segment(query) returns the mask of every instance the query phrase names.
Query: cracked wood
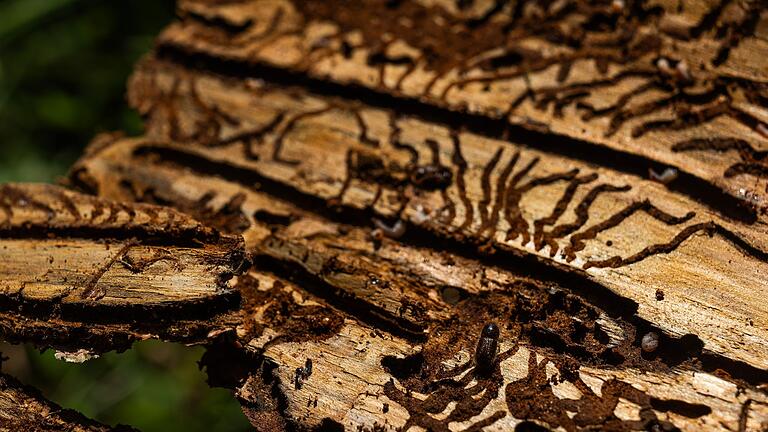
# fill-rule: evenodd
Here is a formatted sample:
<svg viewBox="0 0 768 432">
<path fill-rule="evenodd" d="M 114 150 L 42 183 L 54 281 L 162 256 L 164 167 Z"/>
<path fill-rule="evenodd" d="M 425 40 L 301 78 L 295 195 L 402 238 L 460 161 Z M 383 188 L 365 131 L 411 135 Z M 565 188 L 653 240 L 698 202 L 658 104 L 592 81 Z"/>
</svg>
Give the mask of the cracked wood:
<svg viewBox="0 0 768 432">
<path fill-rule="evenodd" d="M 307 207 L 317 208 L 328 203 L 351 211 L 408 221 L 416 230 L 476 246 L 485 251 L 537 257 L 576 272 L 637 303 L 637 314 L 677 336 L 693 334 L 702 339 L 708 350 L 761 367 L 766 367 L 767 314 L 759 300 L 765 293 L 766 251 L 766 223 L 745 224 L 723 216 L 716 210 L 652 181 L 531 149 L 517 142 L 493 140 L 378 109 L 343 104 L 342 100 L 323 98 L 295 88 L 285 89 L 255 82 L 239 84 L 176 69 L 163 73 L 163 66 L 150 62 L 133 77 L 132 98 L 143 97 L 148 104 L 149 135 L 146 141 L 123 141 L 107 147 L 84 163 L 102 176 L 112 172 L 129 172 L 151 160 L 159 166 L 186 164 L 198 174 L 214 173 L 245 186 L 256 184 L 278 196 L 287 188 Z M 409 173 L 414 167 L 436 165 L 450 166 L 454 180 L 445 190 L 423 190 L 411 182 Z M 155 142 L 153 137 L 164 139 L 185 136 L 210 136 L 203 144 Z M 296 122 L 291 119 L 321 109 L 325 111 Z M 380 141 L 375 147 L 359 138 L 362 134 Z M 365 130 L 360 128 L 354 109 L 367 121 Z M 665 291 L 665 301 L 656 301 L 655 290 Z M 110 182 L 118 186 L 120 177 Z"/>
<path fill-rule="evenodd" d="M 0 186 L 0 243 L 6 244 L 0 329 L 5 338 L 55 347 L 68 359 L 79 353 L 128 348 L 133 340 L 156 338 L 208 345 L 202 360 L 211 384 L 231 388 L 254 426 L 262 430 L 311 429 L 456 431 L 530 429 L 538 425 L 560 430 L 765 430 L 768 426 L 768 318 L 763 302 L 768 259 L 765 150 L 766 142 L 765 7 L 753 1 L 576 1 L 437 0 L 338 2 L 312 0 L 181 0 L 178 19 L 160 35 L 156 51 L 140 62 L 129 84 L 128 101 L 146 118 L 145 136 L 100 135 L 71 170 L 66 189 L 40 185 Z M 486 374 L 476 373 L 472 358 L 482 328 L 492 322 L 500 326 L 499 351 Z M 13 385 L 0 388 L 0 417 L 24 407 Z M 641 342 L 650 331 L 659 334 L 656 351 L 643 351 Z M 44 259 L 52 249 L 66 258 Z M 32 409 L 45 415 L 45 404 Z"/>
<path fill-rule="evenodd" d="M 768 143 L 768 112 L 765 55 L 768 51 L 768 12 L 760 2 L 735 0 L 678 2 L 673 0 L 598 2 L 560 1 L 551 3 L 479 0 L 470 8 L 456 8 L 456 2 L 418 0 L 389 2 L 376 0 L 340 7 L 329 1 L 251 0 L 220 2 L 189 0 L 180 2 L 180 19 L 160 35 L 160 46 L 173 56 L 186 52 L 209 60 L 208 67 L 248 75 L 247 65 L 278 68 L 341 84 L 362 86 L 378 93 L 416 100 L 455 111 L 473 113 L 541 132 L 539 140 L 550 134 L 573 138 L 566 151 L 589 155 L 596 160 L 616 160 L 616 154 L 598 155 L 611 149 L 640 156 L 648 162 L 664 163 L 711 183 L 764 216 L 768 186 L 765 153 Z"/>
<path fill-rule="evenodd" d="M 224 235 L 170 208 L 141 204 L 121 203 L 79 194 L 56 186 L 37 184 L 5 184 L 0 187 L 0 272 L 2 276 L 0 298 L 4 308 L 0 313 L 0 324 L 5 339 L 66 346 L 72 351 L 83 349 L 96 352 L 131 346 L 129 341 L 177 333 L 176 340 L 204 339 L 206 328 L 214 328 L 204 320 L 238 303 L 238 297 L 227 281 L 244 266 L 245 256 L 242 240 Z M 187 324 L 185 331 L 173 326 Z"/>
<path fill-rule="evenodd" d="M 0 432 L 12 432 L 22 430 L 33 430 L 43 432 L 51 431 L 52 432 L 65 430 L 75 432 L 130 432 L 135 430 L 126 426 L 111 427 L 95 422 L 72 410 L 64 409 L 46 399 L 35 389 L 25 386 L 13 378 L 5 374 L 0 374 Z"/>
</svg>

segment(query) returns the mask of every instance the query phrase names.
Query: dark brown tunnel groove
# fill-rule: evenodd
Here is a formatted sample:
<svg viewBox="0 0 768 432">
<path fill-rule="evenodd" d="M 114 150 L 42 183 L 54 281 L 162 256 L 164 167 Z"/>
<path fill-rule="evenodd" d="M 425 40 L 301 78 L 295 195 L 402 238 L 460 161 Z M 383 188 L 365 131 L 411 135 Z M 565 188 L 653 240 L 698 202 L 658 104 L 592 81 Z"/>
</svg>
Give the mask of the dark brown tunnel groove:
<svg viewBox="0 0 768 432">
<path fill-rule="evenodd" d="M 255 263 L 254 268 L 270 272 L 281 278 L 294 282 L 308 292 L 324 300 L 328 303 L 367 324 L 374 328 L 382 329 L 396 336 L 411 340 L 422 341 L 426 338 L 425 329 L 403 319 L 399 319 L 391 313 L 361 299 L 347 293 L 323 280 L 318 276 L 306 270 L 298 264 L 280 260 L 268 255 L 258 255 L 254 257 Z"/>
<path fill-rule="evenodd" d="M 481 240 L 473 241 L 462 238 L 456 238 L 450 233 L 431 231 L 409 224 L 406 234 L 399 240 L 414 247 L 443 251 L 533 278 L 545 284 L 554 284 L 562 287 L 613 317 L 620 318 L 639 329 L 658 329 L 654 324 L 637 316 L 638 304 L 631 300 L 590 279 L 585 272 L 538 256 L 509 248 L 503 248 L 492 254 L 480 252 Z M 209 159 L 183 150 L 153 145 L 148 145 L 136 149 L 134 154 L 138 157 L 152 155 L 156 163 L 185 167 L 201 175 L 217 177 L 239 184 L 246 188 L 256 184 L 260 185 L 258 190 L 280 201 L 290 202 L 302 210 L 334 222 L 362 228 L 370 228 L 368 222 L 376 215 L 371 208 L 359 209 L 345 206 L 341 212 L 329 206 L 327 201 L 319 197 L 305 193 L 291 186 L 263 176 L 256 171 Z M 700 360 L 701 368 L 708 372 L 724 371 L 733 377 L 753 385 L 768 382 L 768 372 L 741 361 L 734 360 L 712 352 L 697 350 L 684 350 L 683 355 Z M 418 329 L 406 328 L 375 315 L 367 316 L 378 324 L 386 324 L 384 328 L 395 329 L 395 334 L 412 338 L 418 335 Z M 306 280 L 317 277 L 299 268 L 298 264 L 286 266 L 285 262 L 280 262 L 286 276 L 302 278 L 309 283 L 318 282 Z M 679 359 L 660 356 L 662 361 L 671 366 L 680 363 Z M 676 339 L 668 337 L 669 343 L 675 344 Z M 360 303 L 353 299 L 354 304 Z"/>
<path fill-rule="evenodd" d="M 530 148 L 550 154 L 566 157 L 645 178 L 649 168 L 661 173 L 667 165 L 639 155 L 605 147 L 591 142 L 549 132 L 543 132 L 534 127 L 527 127 L 510 124 L 504 119 L 463 111 L 452 110 L 443 104 L 439 105 L 424 102 L 401 94 L 395 95 L 355 84 L 342 84 L 310 77 L 302 73 L 282 69 L 261 63 L 245 63 L 190 51 L 178 46 L 160 44 L 156 51 L 157 57 L 203 73 L 214 73 L 225 77 L 242 78 L 257 77 L 271 83 L 283 86 L 302 87 L 315 94 L 326 97 L 347 99 L 440 125 L 449 125 L 452 129 L 465 130 L 484 137 L 506 141 L 510 137 Z M 686 196 L 711 208 L 727 218 L 751 224 L 758 220 L 757 209 L 718 186 L 687 172 L 679 171 L 676 181 L 666 186 L 671 190 Z"/>
<path fill-rule="evenodd" d="M 147 305 L 106 305 L 95 302 L 85 303 L 62 303 L 57 300 L 44 301 L 23 299 L 19 296 L 8 296 L 0 297 L 0 310 L 9 311 L 20 314 L 26 317 L 44 320 L 55 318 L 71 323 L 114 324 L 128 324 L 133 325 L 137 328 L 168 325 L 180 321 L 212 318 L 220 314 L 236 310 L 241 300 L 240 293 L 234 289 L 214 296 L 194 300 L 180 301 L 169 304 Z"/>
</svg>

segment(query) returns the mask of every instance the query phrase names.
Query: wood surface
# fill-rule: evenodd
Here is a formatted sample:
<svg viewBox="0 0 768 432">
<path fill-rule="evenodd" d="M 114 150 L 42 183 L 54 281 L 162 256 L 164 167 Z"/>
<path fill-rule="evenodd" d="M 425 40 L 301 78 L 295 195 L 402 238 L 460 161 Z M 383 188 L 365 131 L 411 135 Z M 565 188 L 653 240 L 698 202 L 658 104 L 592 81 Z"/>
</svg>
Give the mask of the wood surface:
<svg viewBox="0 0 768 432">
<path fill-rule="evenodd" d="M 262 73 L 261 68 L 288 70 L 314 79 L 368 89 L 398 98 L 381 98 L 397 106 L 401 99 L 421 101 L 433 107 L 495 119 L 518 126 L 510 132 L 527 136 L 536 147 L 551 147 L 597 161 L 631 165 L 638 163 L 672 165 L 687 174 L 687 186 L 700 189 L 704 180 L 765 217 L 767 188 L 765 154 L 768 144 L 768 112 L 765 107 L 768 94 L 768 13 L 761 1 L 701 0 L 681 2 L 674 0 L 581 2 L 577 1 L 527 2 L 484 0 L 464 2 L 441 0 L 334 2 L 321 1 L 255 0 L 217 2 L 188 0 L 179 2 L 180 20 L 162 33 L 158 44 L 172 55 L 179 52 L 195 55 L 215 67 L 247 76 Z M 483 134 L 494 130 L 481 126 Z"/>
<path fill-rule="evenodd" d="M 459 1 L 181 0 L 178 19 L 160 34 L 155 50 L 139 62 L 128 84 L 127 99 L 146 121 L 143 135 L 102 134 L 93 140 L 60 187 L 11 184 L 0 188 L 1 326 L 3 339 L 55 348 L 63 359 L 77 360 L 151 337 L 207 346 L 202 364 L 211 384 L 231 388 L 253 426 L 258 430 L 443 431 L 610 430 L 760 431 L 768 429 L 768 215 L 765 155 L 768 133 L 768 13 L 763 3 L 746 1 Z M 499 325 L 498 352 L 488 366 L 474 358 L 484 325 Z M 0 419 L 15 406 L 0 402 Z"/>
<path fill-rule="evenodd" d="M 111 201 L 76 193 L 56 186 L 40 184 L 5 184 L 0 187 L 0 264 L 2 305 L 0 325 L 4 340 L 34 342 L 45 347 L 61 347 L 63 352 L 89 351 L 94 354 L 115 349 L 127 349 L 132 341 L 159 337 L 175 340 L 203 340 L 208 332 L 217 328 L 207 321 L 239 304 L 239 293 L 231 287 L 231 278 L 247 265 L 242 238 L 221 235 L 216 231 L 171 208 Z"/>
</svg>

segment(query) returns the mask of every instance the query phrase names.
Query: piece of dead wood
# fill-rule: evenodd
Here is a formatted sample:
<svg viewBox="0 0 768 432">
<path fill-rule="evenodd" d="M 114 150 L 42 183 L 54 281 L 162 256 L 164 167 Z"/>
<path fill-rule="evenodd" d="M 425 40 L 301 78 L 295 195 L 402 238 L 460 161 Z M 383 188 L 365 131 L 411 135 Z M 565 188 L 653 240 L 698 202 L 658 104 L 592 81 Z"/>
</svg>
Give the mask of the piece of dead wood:
<svg viewBox="0 0 768 432">
<path fill-rule="evenodd" d="M 91 420 L 72 410 L 65 409 L 45 399 L 37 390 L 22 384 L 12 377 L 5 374 L 0 374 L 0 432 L 14 432 L 23 430 L 46 431 L 99 432 L 127 432 L 136 430 L 127 426 L 110 427 Z"/>
<path fill-rule="evenodd" d="M 217 315 L 238 307 L 240 294 L 231 287 L 230 278 L 241 271 L 247 262 L 241 238 L 224 235 L 170 208 L 105 200 L 72 192 L 56 186 L 37 184 L 6 184 L 0 186 L 0 303 L 0 327 L 5 340 L 16 342 L 34 342 L 44 346 L 61 347 L 64 353 L 85 350 L 95 353 L 129 347 L 133 340 L 160 338 L 191 342 L 205 340 L 209 332 L 220 327 L 224 319 Z"/>
<path fill-rule="evenodd" d="M 156 50 L 138 65 L 127 90 L 129 102 L 145 117 L 145 136 L 100 135 L 72 169 L 66 185 L 92 197 L 43 186 L 4 186 L 0 243 L 9 244 L 4 272 L 12 282 L 2 297 L 3 336 L 57 347 L 63 358 L 127 346 L 134 340 L 150 337 L 209 345 L 203 360 L 211 384 L 231 388 L 254 426 L 262 430 L 527 430 L 537 425 L 562 430 L 764 430 L 768 425 L 768 315 L 765 306 L 768 240 L 765 198 L 766 95 L 764 63 L 766 10 L 757 2 L 532 2 L 423 0 L 350 4 L 329 1 L 249 0 L 221 2 L 182 0 L 178 20 L 161 34 Z M 500 326 L 499 349 L 483 374 L 477 371 L 473 359 L 482 328 L 492 322 Z M 40 258 L 58 240 L 73 260 L 46 262 Z M 70 285 L 62 280 L 74 273 L 91 275 Z M 668 168 L 677 174 L 673 180 L 651 176 Z M 127 249 L 107 254 L 104 239 Z M 18 257 L 27 255 L 41 262 L 25 268 Z M 74 341 L 73 328 L 81 328 L 88 336 Z M 649 334 L 659 335 L 656 347 L 648 345 Z M 244 275 L 246 256 L 254 265 Z"/>
</svg>

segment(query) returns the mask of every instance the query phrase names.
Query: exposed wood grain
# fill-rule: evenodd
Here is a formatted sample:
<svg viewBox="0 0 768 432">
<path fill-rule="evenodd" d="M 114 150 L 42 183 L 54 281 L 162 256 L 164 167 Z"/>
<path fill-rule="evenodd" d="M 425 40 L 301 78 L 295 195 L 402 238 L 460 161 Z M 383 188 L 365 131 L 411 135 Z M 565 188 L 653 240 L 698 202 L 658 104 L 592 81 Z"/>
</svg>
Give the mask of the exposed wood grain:
<svg viewBox="0 0 768 432">
<path fill-rule="evenodd" d="M 309 0 L 181 0 L 178 20 L 161 33 L 156 50 L 139 63 L 129 83 L 128 101 L 146 119 L 143 137 L 101 134 L 72 169 L 64 188 L 41 185 L 1 185 L 0 195 L 0 336 L 56 348 L 64 359 L 78 360 L 149 337 L 208 345 L 202 363 L 211 384 L 232 388 L 250 422 L 259 430 L 445 431 L 508 430 L 707 430 L 760 431 L 768 429 L 768 215 L 768 67 L 768 11 L 760 1 L 645 1 L 367 0 L 356 2 Z M 60 417 L 49 403 L 0 375 L 0 420 L 19 412 L 43 427 L 91 425 L 79 417 Z"/>
<path fill-rule="evenodd" d="M 400 241 L 383 238 L 378 246 L 370 236 L 371 228 L 328 221 L 336 213 L 321 206 L 296 206 L 297 199 L 284 189 L 273 194 L 266 180 L 226 178 L 225 169 L 204 172 L 187 158 L 164 159 L 141 148 L 167 148 L 170 144 L 143 140 L 122 140 L 103 147 L 74 167 L 75 182 L 85 179 L 105 194 L 119 200 L 154 200 L 170 203 L 217 227 L 242 233 L 254 258 L 255 271 L 237 281 L 244 300 L 244 323 L 236 330 L 241 343 L 270 366 L 252 374 L 237 394 L 254 424 L 276 427 L 286 421 L 310 427 L 334 421 L 350 430 L 380 425 L 387 431 L 408 423 L 434 430 L 458 430 L 485 424 L 504 430 L 526 419 L 574 430 L 598 424 L 625 431 L 667 421 L 685 430 L 715 429 L 722 424 L 737 430 L 745 404 L 749 430 L 759 430 L 768 417 L 763 401 L 764 393 L 753 385 L 725 374 L 720 369 L 755 380 L 762 372 L 741 370 L 666 334 L 660 351 L 652 356 L 641 355 L 638 341 L 649 324 L 632 316 L 614 317 L 566 292 L 599 298 L 608 294 L 589 291 L 600 287 L 573 280 L 571 287 L 541 278 L 548 276 L 511 259 L 491 262 L 457 255 L 456 251 L 410 246 L 407 235 Z M 510 350 L 493 380 L 475 380 L 469 363 L 481 326 L 491 319 L 504 323 L 502 352 Z M 551 385 L 552 403 L 560 408 L 528 411 L 505 395 L 514 391 L 533 399 L 550 386 L 547 380 L 560 369 L 564 382 Z M 431 395 L 435 409 L 404 395 L 405 389 Z M 308 357 L 313 361 L 312 374 L 296 386 L 297 368 L 304 368 Z M 611 297 L 602 299 L 602 306 L 617 312 L 627 305 Z M 563 423 L 564 411 L 583 412 L 583 419 Z M 281 412 L 272 396 L 274 385 L 288 406 Z M 539 363 L 529 365 L 530 351 L 538 353 Z M 473 404 L 471 395 L 484 390 L 488 393 Z M 587 407 L 602 404 L 602 413 L 591 413 Z M 604 381 L 611 390 L 607 396 L 598 389 Z M 296 279 L 294 285 L 271 271 Z M 583 405 L 566 402 L 581 397 Z M 173 147 L 189 151 L 189 144 Z"/>
<path fill-rule="evenodd" d="M 471 277 L 450 275 L 451 268 L 472 269 L 473 263 L 461 260 L 441 271 L 430 271 L 431 279 L 445 283 L 447 278 L 463 286 L 481 288 L 483 294 L 473 293 L 456 304 L 444 306 L 452 311 L 449 319 L 433 321 L 428 340 L 421 344 L 388 334 L 348 318 L 334 336 L 326 339 L 286 343 L 283 329 L 268 333 L 248 343 L 276 364 L 271 372 L 287 401 L 286 416 L 309 428 L 331 419 L 351 430 L 379 425 L 386 431 L 412 424 L 428 430 L 464 430 L 485 425 L 491 430 L 508 430 L 526 418 L 570 430 L 598 425 L 608 430 L 632 430 L 646 428 L 655 422 L 693 431 L 727 427 L 737 431 L 743 417 L 748 430 L 762 430 L 768 420 L 768 401 L 762 391 L 746 390 L 731 381 L 682 366 L 669 368 L 663 363 L 637 359 L 638 369 L 628 366 L 632 354 L 621 349 L 628 357 L 624 365 L 607 368 L 586 366 L 587 357 L 578 358 L 582 364 L 575 376 L 570 368 L 578 341 L 565 342 L 570 347 L 560 352 L 548 347 L 541 332 L 563 325 L 556 294 L 547 301 L 553 310 L 539 314 L 529 328 L 524 318 L 526 300 L 537 302 L 542 288 L 491 267 L 484 284 L 472 285 Z M 502 309 L 512 312 L 512 319 L 504 326 L 498 369 L 490 379 L 474 376 L 471 357 L 482 321 L 503 316 Z M 426 251 L 405 247 L 382 245 L 383 257 L 396 252 L 416 263 L 432 261 L 418 259 Z M 311 305 L 320 300 L 298 287 L 280 282 L 279 289 L 289 291 L 299 304 Z M 572 296 L 565 303 L 576 317 L 570 324 L 581 322 L 589 326 L 590 305 L 578 305 Z M 384 258 L 377 261 L 380 267 L 394 266 L 407 274 L 419 268 Z M 304 368 L 308 357 L 312 362 L 312 374 L 296 385 L 297 368 Z M 270 278 L 261 277 L 260 289 L 269 290 Z M 598 352 L 595 339 L 579 342 Z M 578 413 L 574 421 L 565 421 L 565 411 Z M 253 393 L 247 383 L 240 392 L 246 398 Z M 624 322 L 620 323 L 629 333 L 635 330 Z M 441 298 L 438 289 L 431 297 Z"/>
<path fill-rule="evenodd" d="M 244 266 L 245 256 L 241 239 L 225 236 L 172 209 L 149 205 L 121 203 L 78 194 L 55 186 L 36 184 L 5 184 L 0 187 L 0 273 L 2 277 L 0 297 L 3 307 L 0 317 L 3 339 L 18 341 L 34 341 L 47 345 L 66 345 L 73 351 L 83 348 L 98 352 L 118 348 L 127 348 L 132 340 L 176 334 L 179 339 L 203 339 L 213 325 L 204 321 L 221 311 L 238 305 L 238 295 L 226 282 Z"/>
<path fill-rule="evenodd" d="M 343 7 L 327 1 L 253 0 L 226 2 L 187 0 L 180 3 L 181 20 L 167 28 L 160 37 L 161 46 L 172 52 L 194 53 L 209 59 L 208 66 L 243 75 L 264 73 L 240 65 L 272 66 L 340 84 L 362 86 L 380 93 L 422 101 L 431 105 L 498 119 L 542 133 L 531 138 L 532 143 L 550 147 L 557 144 L 557 135 L 582 140 L 559 145 L 572 154 L 592 155 L 595 161 L 620 163 L 609 149 L 641 156 L 650 164 L 655 161 L 708 181 L 765 215 L 768 183 L 764 154 L 768 145 L 768 76 L 764 53 L 768 53 L 768 12 L 759 1 L 610 1 L 589 3 L 576 1 L 540 2 L 476 1 L 470 9 L 457 9 L 457 2 L 420 0 L 391 2 L 372 0 Z"/>
<path fill-rule="evenodd" d="M 573 316 L 571 324 L 592 326 L 588 319 L 596 310 L 570 296 L 553 295 L 539 313 L 527 308 L 541 299 L 542 287 L 528 280 L 528 287 L 519 279 L 498 280 L 510 276 L 491 268 L 483 295 L 471 294 L 451 306 L 451 319 L 434 321 L 427 342 L 415 342 L 368 325 L 342 311 L 333 312 L 334 298 L 315 295 L 318 291 L 305 281 L 300 287 L 270 274 L 251 272 L 240 285 L 251 306 L 249 314 L 262 329 L 244 337 L 247 349 L 264 356 L 265 367 L 240 387 L 236 393 L 257 427 L 278 419 L 307 427 L 339 425 L 349 430 L 368 430 L 377 425 L 381 431 L 413 426 L 418 430 L 465 430 L 484 426 L 491 430 L 509 430 L 525 419 L 573 430 L 598 426 L 606 430 L 644 430 L 655 424 L 687 430 L 762 430 L 768 423 L 768 401 L 763 391 L 681 365 L 669 368 L 665 362 L 639 358 L 609 367 L 589 366 L 587 357 L 573 358 L 575 344 L 562 351 L 548 347 L 540 330 L 562 326 L 566 308 Z M 475 377 L 471 357 L 482 320 L 499 317 L 502 310 L 511 311 L 513 319 L 504 326 L 497 368 L 491 377 Z M 317 318 L 312 328 L 319 329 L 318 322 L 333 322 L 323 333 L 307 333 L 304 329 L 310 315 Z M 285 408 L 280 413 L 273 398 L 275 388 L 284 399 Z M 425 251 L 406 247 L 399 252 L 412 258 Z M 527 312 L 537 317 L 530 328 L 521 317 Z M 456 262 L 456 268 L 472 268 L 472 262 Z M 312 373 L 301 376 L 309 358 Z M 629 333 L 635 330 L 625 322 L 617 323 Z M 381 267 L 404 265 L 382 260 Z M 594 349 L 597 340 L 579 342 Z M 571 420 L 566 411 L 578 414 Z M 447 273 L 436 272 L 437 279 Z M 582 364 L 573 369 L 575 360 Z M 625 366 L 634 363 L 638 368 Z"/>
<path fill-rule="evenodd" d="M 147 111 L 150 135 L 163 139 L 187 136 L 210 136 L 202 145 L 156 143 L 152 140 L 114 145 L 94 158 L 100 172 L 127 172 L 135 168 L 120 166 L 134 156 L 137 166 L 153 160 L 160 165 L 187 163 L 198 174 L 216 172 L 228 180 L 248 186 L 257 183 L 278 195 L 286 188 L 309 207 L 329 204 L 405 222 L 414 230 L 477 246 L 482 250 L 538 257 L 596 282 L 637 303 L 637 314 L 676 336 L 693 334 L 702 339 L 708 350 L 761 367 L 766 367 L 767 315 L 759 299 L 766 294 L 766 223 L 745 224 L 655 182 L 532 149 L 518 142 L 493 140 L 382 110 L 346 104 L 342 100 L 319 97 L 297 89 L 284 89 L 254 82 L 239 84 L 181 70 L 163 74 L 151 63 L 133 79 L 132 95 L 155 101 Z M 446 167 L 454 179 L 441 190 L 426 190 L 413 180 L 414 169 L 431 166 Z M 664 291 L 665 301 L 656 301 L 656 289 Z M 367 121 L 361 130 L 355 112 Z M 379 143 L 371 146 L 362 136 Z"/>
</svg>

